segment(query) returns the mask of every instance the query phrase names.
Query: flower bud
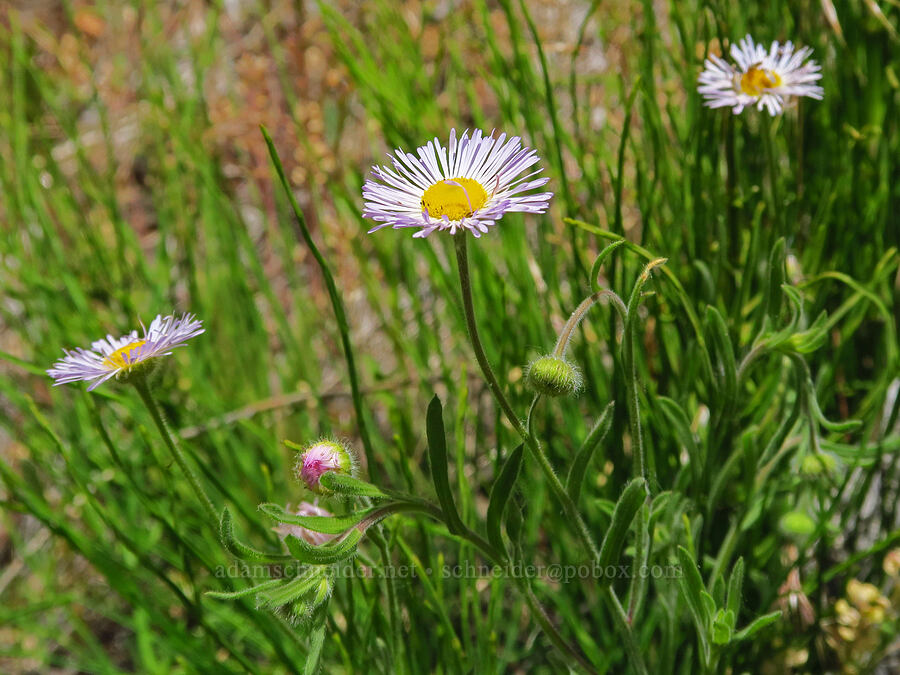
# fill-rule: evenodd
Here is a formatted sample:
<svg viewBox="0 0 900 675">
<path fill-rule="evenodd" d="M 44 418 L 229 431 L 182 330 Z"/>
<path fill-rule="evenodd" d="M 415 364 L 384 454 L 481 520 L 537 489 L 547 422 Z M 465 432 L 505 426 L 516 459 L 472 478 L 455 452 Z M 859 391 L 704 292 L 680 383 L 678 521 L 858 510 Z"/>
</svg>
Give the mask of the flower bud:
<svg viewBox="0 0 900 675">
<path fill-rule="evenodd" d="M 574 365 L 565 359 L 557 356 L 548 355 L 538 358 L 529 365 L 526 380 L 529 386 L 538 393 L 553 397 L 576 394 L 581 390 L 582 380 L 580 370 Z"/>
<path fill-rule="evenodd" d="M 835 473 L 838 464 L 836 459 L 832 456 L 823 452 L 818 452 L 805 455 L 800 463 L 800 470 L 804 475 L 813 476 L 824 474 L 831 475 Z"/>
<path fill-rule="evenodd" d="M 348 475 L 352 474 L 355 467 L 354 459 L 350 451 L 342 445 L 333 441 L 323 440 L 310 445 L 298 455 L 295 471 L 298 479 L 302 480 L 311 491 L 321 493 L 325 490 L 320 484 L 320 477 L 329 470 Z"/>
</svg>

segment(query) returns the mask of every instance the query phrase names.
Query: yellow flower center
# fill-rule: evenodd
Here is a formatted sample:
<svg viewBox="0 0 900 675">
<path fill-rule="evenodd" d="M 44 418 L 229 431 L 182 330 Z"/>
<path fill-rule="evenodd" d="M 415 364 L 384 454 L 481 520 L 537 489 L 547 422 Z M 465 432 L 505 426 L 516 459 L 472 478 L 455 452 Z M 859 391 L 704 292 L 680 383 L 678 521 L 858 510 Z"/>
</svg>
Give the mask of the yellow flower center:
<svg viewBox="0 0 900 675">
<path fill-rule="evenodd" d="M 782 82 L 782 78 L 775 72 L 761 69 L 754 65 L 749 68 L 740 78 L 740 85 L 742 93 L 752 96 L 759 96 L 764 93 L 764 90 L 778 87 Z"/>
<path fill-rule="evenodd" d="M 484 205 L 488 199 L 487 191 L 477 181 L 467 178 L 454 178 L 436 183 L 428 188 L 424 193 L 421 200 L 422 209 L 433 219 L 439 219 L 446 215 L 450 221 L 460 220 L 470 216 Z"/>
<path fill-rule="evenodd" d="M 145 344 L 145 340 L 139 340 L 118 349 L 107 356 L 103 361 L 104 365 L 114 368 L 126 369 L 133 365 L 132 352 L 139 350 L 140 347 Z"/>
</svg>

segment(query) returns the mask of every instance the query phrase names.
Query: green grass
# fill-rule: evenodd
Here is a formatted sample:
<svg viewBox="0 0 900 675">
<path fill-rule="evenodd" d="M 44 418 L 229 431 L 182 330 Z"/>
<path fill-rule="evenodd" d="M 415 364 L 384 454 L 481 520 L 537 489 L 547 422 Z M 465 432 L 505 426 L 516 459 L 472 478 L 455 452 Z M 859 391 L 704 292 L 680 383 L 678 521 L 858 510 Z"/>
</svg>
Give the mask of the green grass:
<svg viewBox="0 0 900 675">
<path fill-rule="evenodd" d="M 900 50 L 897 6 L 882 2 L 883 21 L 865 1 L 837 5 L 838 34 L 817 3 L 664 3 L 583 3 L 561 31 L 564 49 L 536 3 L 475 0 L 441 15 L 429 4 L 400 14 L 388 1 L 334 8 L 330 2 L 267 14 L 261 2 L 235 29 L 225 8 L 196 9 L 203 23 L 186 37 L 187 18 L 158 3 L 138 3 L 136 25 L 119 3 L 98 3 L 95 11 L 132 51 L 102 55 L 84 38 L 65 68 L 48 57 L 48 33 L 13 11 L 0 20 L 0 469 L 3 481 L 0 662 L 4 671 L 63 667 L 89 672 L 301 672 L 319 648 L 321 672 L 564 672 L 577 663 L 554 645 L 521 578 L 470 578 L 438 571 L 489 563 L 482 541 L 527 565 L 591 565 L 591 557 L 542 470 L 490 394 L 469 342 L 452 239 L 437 233 L 422 241 L 390 229 L 366 236 L 360 188 L 368 168 L 393 147 L 413 148 L 456 127 L 506 130 L 538 149 L 556 196 L 545 217 L 507 216 L 490 234 L 468 244 L 475 314 L 488 359 L 517 418 L 526 419 L 563 482 L 574 462 L 586 467 L 576 504 L 604 561 L 679 571 L 678 578 L 613 579 L 611 590 L 632 615 L 635 644 L 650 673 L 784 670 L 788 653 L 809 650 L 799 673 L 875 666 L 897 633 L 899 605 L 881 561 L 900 544 L 899 451 Z M 374 463 L 361 476 L 409 505 L 368 531 L 352 564 L 375 574 L 336 581 L 328 604 L 304 624 L 290 621 L 275 588 L 227 601 L 204 594 L 243 590 L 269 576 L 244 577 L 131 387 L 111 382 L 88 394 L 81 385 L 53 388 L 43 370 L 69 348 L 175 310 L 197 313 L 207 332 L 176 353 L 153 379 L 153 390 L 217 511 L 228 507 L 239 541 L 259 551 L 282 552 L 271 519 L 256 507 L 311 499 L 293 476 L 294 453 L 281 442 L 344 438 L 366 459 L 361 429 L 368 429 Z M 694 85 L 707 46 L 746 34 L 810 45 L 823 68 L 824 101 L 805 100 L 780 118 L 703 109 Z M 600 672 L 636 671 L 603 578 L 552 580 L 544 576 L 530 584 L 554 631 Z M 599 282 L 628 304 L 625 322 L 607 300 L 591 307 L 569 346 L 586 384 L 580 397 L 533 401 L 523 375 L 528 362 L 551 351 L 567 317 L 593 289 L 592 266 L 600 250 L 624 237 L 601 265 Z M 856 651 L 833 640 L 837 603 L 852 578 L 870 582 L 893 601 L 870 649 Z M 232 118 L 266 123 L 329 274 L 314 259 L 254 124 L 234 137 L 220 121 L 229 101 Z M 786 614 L 741 642 L 735 633 L 773 610 L 793 568 L 816 616 L 811 623 Z M 268 63 L 265 105 L 234 85 L 235 40 Z M 345 81 L 319 92 L 296 85 L 313 62 L 297 60 L 302 40 L 313 41 Z M 328 275 L 345 308 L 360 397 L 355 401 Z M 634 497 L 637 437 L 646 452 L 649 501 Z M 320 502 L 339 514 L 363 509 L 367 498 L 329 498 Z M 77 12 L 66 5 L 61 32 L 77 33 Z M 603 70 L 585 58 L 601 46 L 610 62 Z M 443 405 L 443 435 L 429 405 L 436 393 Z M 658 256 L 668 260 L 637 286 L 641 271 Z M 606 434 L 590 432 L 612 401 Z M 323 129 L 314 131 L 306 114 L 316 104 Z"/>
</svg>

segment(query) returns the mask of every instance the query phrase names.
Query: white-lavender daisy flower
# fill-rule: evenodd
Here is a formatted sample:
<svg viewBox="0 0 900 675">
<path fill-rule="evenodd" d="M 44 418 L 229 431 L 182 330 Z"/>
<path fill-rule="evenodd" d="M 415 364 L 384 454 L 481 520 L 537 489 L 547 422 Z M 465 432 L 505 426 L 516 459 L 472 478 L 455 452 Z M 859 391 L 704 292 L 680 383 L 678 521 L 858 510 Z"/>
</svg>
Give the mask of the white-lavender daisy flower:
<svg viewBox="0 0 900 675">
<path fill-rule="evenodd" d="M 416 156 L 398 149 L 390 156 L 393 167 L 377 166 L 372 169 L 373 178 L 366 181 L 363 187 L 365 205 L 363 216 L 379 223 L 368 232 L 390 226 L 396 228 L 419 228 L 413 237 L 425 237 L 437 230 L 455 232 L 468 229 L 476 238 L 487 232 L 507 212 L 543 213 L 548 207 L 552 192 L 528 193 L 548 183 L 548 177 L 535 178 L 543 169 L 538 169 L 522 176 L 522 172 L 536 164 L 540 160 L 534 150 L 523 146 L 519 137 L 508 138 L 504 133 L 498 137 L 484 136 L 481 130 L 475 130 L 470 138 L 467 130 L 458 142 L 455 129 L 450 132 L 448 148 L 444 148 L 437 138 L 418 148 Z"/>
<path fill-rule="evenodd" d="M 712 55 L 705 61 L 705 68 L 699 77 L 698 92 L 704 96 L 706 105 L 712 108 L 731 107 L 734 114 L 740 114 L 746 106 L 755 105 L 759 111 L 764 108 L 773 116 L 781 113 L 788 97 L 805 96 L 821 100 L 824 94 L 823 88 L 815 83 L 822 78 L 819 65 L 814 61 L 807 61 L 813 50 L 807 47 L 796 49 L 790 41 L 781 46 L 776 40 L 767 50 L 747 35 L 740 42 L 731 44 L 730 53 L 735 63 L 731 64 L 720 57 Z"/>
<path fill-rule="evenodd" d="M 92 349 L 77 348 L 71 351 L 64 349 L 65 357 L 56 362 L 47 372 L 55 381 L 55 385 L 79 381 L 90 381 L 89 392 L 110 378 L 124 376 L 136 369 L 139 365 L 147 366 L 152 359 L 170 354 L 172 349 L 182 345 L 189 339 L 203 333 L 202 323 L 189 313 L 177 318 L 172 315 L 164 317 L 157 315 L 148 328 L 144 328 L 142 337 L 136 330 L 118 339 L 110 335 L 92 343 Z"/>
</svg>

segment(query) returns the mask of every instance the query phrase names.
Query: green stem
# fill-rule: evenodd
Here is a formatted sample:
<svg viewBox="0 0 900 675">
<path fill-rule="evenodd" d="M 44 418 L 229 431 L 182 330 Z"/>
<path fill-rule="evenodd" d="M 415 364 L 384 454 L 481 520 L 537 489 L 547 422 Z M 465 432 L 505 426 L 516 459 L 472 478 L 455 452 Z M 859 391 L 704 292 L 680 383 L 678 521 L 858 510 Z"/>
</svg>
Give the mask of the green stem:
<svg viewBox="0 0 900 675">
<path fill-rule="evenodd" d="M 196 495 L 201 502 L 215 530 L 218 531 L 219 518 L 213 505 L 194 472 L 189 466 L 174 437 L 167 425 L 158 406 L 152 396 L 145 376 L 139 376 L 133 383 L 141 399 L 151 416 L 161 436 L 178 464 L 190 483 Z"/>
<path fill-rule="evenodd" d="M 592 306 L 603 297 L 608 297 L 623 321 L 626 315 L 627 309 L 624 303 L 614 291 L 604 289 L 594 293 L 583 300 L 570 317 L 560 334 L 552 353 L 553 356 L 561 358 L 565 357 L 568 346 L 575 329 Z"/>
<path fill-rule="evenodd" d="M 776 237 L 785 235 L 785 230 L 783 226 L 782 208 L 782 201 L 778 185 L 778 175 L 776 151 L 773 137 L 774 125 L 769 115 L 761 115 L 763 120 L 762 129 L 764 144 L 764 152 L 769 182 L 771 219 L 775 224 Z"/>
<path fill-rule="evenodd" d="M 385 574 L 385 581 L 388 597 L 389 613 L 395 658 L 395 664 L 402 664 L 405 670 L 405 665 L 402 659 L 402 625 L 401 627 L 399 604 L 392 574 Z M 383 533 L 380 528 L 373 528 L 372 536 L 380 552 L 382 562 L 387 572 L 391 565 L 391 560 L 388 545 Z"/>
<path fill-rule="evenodd" d="M 523 440 L 540 466 L 552 490 L 562 505 L 567 516 L 574 524 L 576 533 L 595 561 L 599 560 L 600 554 L 587 526 L 575 504 L 569 496 L 537 440 L 517 416 L 499 384 L 488 360 L 479 336 L 475 316 L 467 253 L 467 236 L 464 231 L 455 236 L 455 245 L 465 317 L 470 339 L 479 365 L 491 391 L 508 420 Z M 608 592 L 608 599 L 623 637 L 634 668 L 640 675 L 644 675 L 646 671 L 632 628 L 611 586 Z M 557 646 L 557 639 L 562 640 L 542 609 L 535 611 L 535 617 Z M 533 410 L 538 401 L 537 397 L 533 400 L 529 414 L 529 427 Z M 566 653 L 573 653 L 569 647 Z M 580 658 L 578 663 L 585 664 Z M 526 598 L 531 602 L 526 592 Z"/>
<path fill-rule="evenodd" d="M 633 332 L 626 329 L 623 338 L 622 352 L 623 356 L 623 367 L 625 374 L 626 399 L 630 432 L 635 460 L 634 464 L 636 477 L 647 479 L 647 464 L 640 420 L 640 413 L 639 392 L 637 384 L 637 372 L 634 357 L 634 342 L 635 338 Z"/>
<path fill-rule="evenodd" d="M 534 593 L 529 581 L 526 577 L 515 576 L 516 583 L 526 600 L 536 620 L 553 644 L 563 652 L 575 660 L 588 672 L 596 672 L 596 670 L 575 647 L 569 644 L 553 624 L 547 613 Z M 461 531 L 454 534 L 470 543 L 488 560 L 493 564 L 501 567 L 510 562 L 517 563 L 506 556 L 478 534 L 467 527 Z M 423 512 L 446 525 L 447 521 L 441 509 L 427 501 L 417 500 L 409 503 L 410 509 Z"/>
<path fill-rule="evenodd" d="M 655 484 L 655 475 L 648 476 L 648 467 L 640 420 L 640 410 L 638 376 L 634 354 L 637 318 L 642 296 L 642 288 L 649 279 L 653 269 L 667 262 L 667 258 L 656 258 L 647 264 L 633 287 L 626 310 L 621 348 L 623 365 L 625 375 L 626 395 L 632 445 L 635 459 L 635 475 L 647 481 L 649 486 Z"/>
<path fill-rule="evenodd" d="M 640 648 L 634 635 L 630 621 L 613 588 L 609 586 L 606 591 L 608 604 L 610 605 L 615 622 L 625 642 L 625 648 L 631 660 L 633 668 L 638 675 L 647 675 L 648 672 L 642 658 Z"/>
<path fill-rule="evenodd" d="M 288 182 L 279 156 L 265 127 L 261 127 L 274 167 L 289 201 L 296 219 L 300 235 L 312 253 L 322 274 L 339 330 L 350 383 L 352 399 L 359 433 L 363 446 L 368 472 L 371 479 L 377 483 L 378 468 L 364 413 L 362 398 L 355 358 L 349 333 L 349 325 L 342 299 L 329 266 L 312 238 L 303 213 Z"/>
<path fill-rule="evenodd" d="M 577 534 L 594 559 L 599 559 L 599 550 L 593 540 L 576 506 L 569 497 L 565 489 L 540 445 L 516 414 L 499 384 L 487 358 L 477 329 L 467 255 L 467 234 L 463 231 L 455 236 L 456 252 L 465 317 L 470 339 L 478 363 L 492 393 L 507 419 L 523 440 L 538 463 L 554 493 L 562 505 L 567 516 L 575 525 Z"/>
<path fill-rule="evenodd" d="M 469 335 L 477 361 L 492 393 L 503 412 L 516 431 L 526 440 L 529 435 L 507 399 L 496 378 L 488 360 L 479 336 L 475 315 L 468 261 L 467 248 L 467 233 L 462 229 L 454 238 L 465 318 Z"/>
<path fill-rule="evenodd" d="M 527 580 L 521 579 L 517 581 L 535 619 L 556 647 L 561 651 L 577 661 L 580 666 L 590 673 L 596 673 L 597 669 L 589 662 L 574 648 L 566 642 L 563 636 L 559 633 L 536 596 Z"/>
</svg>

